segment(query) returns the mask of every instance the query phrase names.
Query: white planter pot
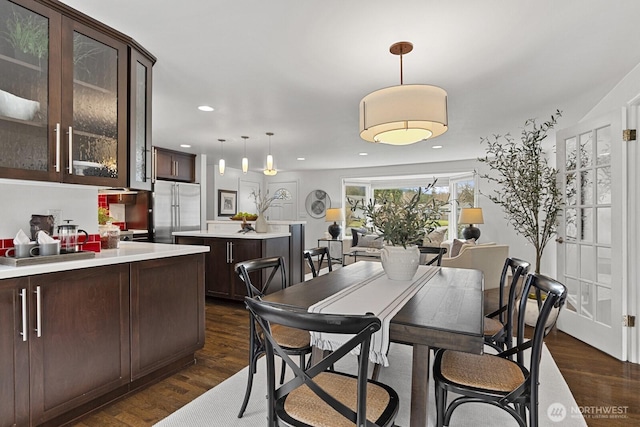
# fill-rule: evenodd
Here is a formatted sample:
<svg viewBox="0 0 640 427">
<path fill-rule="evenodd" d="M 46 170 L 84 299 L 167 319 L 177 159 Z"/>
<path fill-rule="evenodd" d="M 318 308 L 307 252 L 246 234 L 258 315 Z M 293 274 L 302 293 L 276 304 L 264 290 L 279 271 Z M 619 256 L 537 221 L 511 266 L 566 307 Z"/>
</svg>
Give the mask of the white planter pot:
<svg viewBox="0 0 640 427">
<path fill-rule="evenodd" d="M 254 227 L 257 233 L 267 233 L 268 229 L 268 225 L 266 219 L 263 215 L 259 215 L 257 219 L 256 220 Z"/>
<path fill-rule="evenodd" d="M 381 249 L 381 260 L 383 268 L 387 276 L 391 280 L 411 280 L 414 276 L 418 268 L 420 259 L 420 252 L 417 246 L 408 246 L 406 249 L 401 246 L 386 246 Z"/>
<path fill-rule="evenodd" d="M 525 324 L 535 328 L 538 317 L 538 308 L 537 301 L 528 297 L 525 310 Z M 558 311 L 552 311 L 545 325 L 545 329 L 551 325 L 555 322 L 558 315 Z"/>
</svg>

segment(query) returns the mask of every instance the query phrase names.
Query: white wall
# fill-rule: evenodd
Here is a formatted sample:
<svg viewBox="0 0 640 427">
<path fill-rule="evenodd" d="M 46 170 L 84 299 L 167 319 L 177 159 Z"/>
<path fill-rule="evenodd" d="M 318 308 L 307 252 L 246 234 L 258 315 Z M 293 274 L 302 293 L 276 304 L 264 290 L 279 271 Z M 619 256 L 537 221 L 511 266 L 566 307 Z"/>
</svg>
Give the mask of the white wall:
<svg viewBox="0 0 640 427">
<path fill-rule="evenodd" d="M 30 236 L 30 227 L 29 223 L 32 214 L 48 215 L 48 209 L 55 209 L 62 210 L 61 219 L 71 219 L 71 223 L 79 226 L 90 234 L 98 233 L 97 209 L 98 203 L 98 187 L 89 186 L 18 180 L 0 179 L 0 198 L 3 202 L 0 206 L 0 238 L 10 238 L 15 236 L 20 228 Z"/>
</svg>

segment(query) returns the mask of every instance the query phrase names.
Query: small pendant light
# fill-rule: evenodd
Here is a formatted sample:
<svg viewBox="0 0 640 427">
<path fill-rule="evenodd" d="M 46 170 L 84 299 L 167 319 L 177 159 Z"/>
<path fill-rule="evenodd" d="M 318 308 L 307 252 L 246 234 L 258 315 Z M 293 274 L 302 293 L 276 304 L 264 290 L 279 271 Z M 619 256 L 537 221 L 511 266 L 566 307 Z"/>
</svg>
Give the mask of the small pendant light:
<svg viewBox="0 0 640 427">
<path fill-rule="evenodd" d="M 269 136 L 269 153 L 266 160 L 267 164 L 267 168 L 263 171 L 264 174 L 268 176 L 273 176 L 277 174 L 277 170 L 273 168 L 273 157 L 271 154 L 271 137 L 275 134 L 271 132 L 268 132 L 265 134 Z"/>
<path fill-rule="evenodd" d="M 244 156 L 242 159 L 242 170 L 244 174 L 247 174 L 248 170 L 248 160 L 246 152 L 246 142 L 249 137 L 247 136 L 242 136 L 240 137 L 244 139 Z"/>
<path fill-rule="evenodd" d="M 224 175 L 225 169 L 225 161 L 223 157 L 223 143 L 226 141 L 223 139 L 218 139 L 219 142 L 220 140 L 221 150 L 221 157 L 219 161 L 219 173 L 221 176 Z"/>
</svg>

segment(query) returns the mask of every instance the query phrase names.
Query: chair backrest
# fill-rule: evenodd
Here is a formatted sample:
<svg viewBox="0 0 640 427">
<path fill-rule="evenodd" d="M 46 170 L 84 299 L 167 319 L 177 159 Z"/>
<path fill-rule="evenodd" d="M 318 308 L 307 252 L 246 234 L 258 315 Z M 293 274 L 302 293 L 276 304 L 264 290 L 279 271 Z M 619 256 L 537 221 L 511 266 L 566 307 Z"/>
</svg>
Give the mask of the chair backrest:
<svg viewBox="0 0 640 427">
<path fill-rule="evenodd" d="M 360 426 L 365 425 L 366 403 L 366 392 L 368 369 L 368 357 L 360 357 L 358 364 L 357 410 L 353 411 L 328 394 L 313 381 L 314 377 L 326 370 L 359 345 L 361 354 L 368 354 L 372 335 L 381 328 L 381 321 L 373 314 L 359 315 L 345 315 L 318 313 L 309 313 L 303 309 L 261 301 L 247 297 L 244 302 L 264 332 L 265 339 L 268 386 L 268 425 L 275 425 L 275 401 L 301 386 L 306 385 L 320 398 L 336 410 Z M 314 365 L 306 367 L 299 367 L 276 342 L 269 331 L 271 323 L 304 330 L 340 334 L 350 334 L 355 336 Z M 274 355 L 278 355 L 294 372 L 294 378 L 276 389 L 275 377 Z"/>
<path fill-rule="evenodd" d="M 431 255 L 435 254 L 435 256 L 430 259 L 426 260 L 425 265 L 434 265 L 441 266 L 442 259 L 444 255 L 447 251 L 447 247 L 419 246 L 420 253 L 423 254 Z"/>
<path fill-rule="evenodd" d="M 332 272 L 332 262 L 328 247 L 326 246 L 304 250 L 303 255 L 307 262 L 311 271 L 313 277 L 317 277 L 319 273 L 322 268 L 322 264 L 326 256 L 329 271 Z M 318 257 L 317 270 L 315 264 L 315 263 L 313 257 Z"/>
<path fill-rule="evenodd" d="M 484 275 L 484 283 L 485 289 L 499 288 L 502 267 L 494 261 L 497 260 L 505 260 L 509 255 L 509 245 L 488 245 L 481 244 L 468 247 L 457 256 L 449 258 L 443 257 L 441 266 L 473 269 L 477 269 L 482 271 Z"/>
<path fill-rule="evenodd" d="M 537 394 L 539 378 L 539 367 L 544 338 L 553 327 L 557 318 L 566 300 L 567 290 L 563 284 L 551 278 L 538 274 L 533 273 L 528 275 L 524 283 L 522 295 L 534 294 L 539 305 L 539 312 L 532 338 L 528 341 L 525 337 L 525 317 L 527 298 L 521 298 L 519 305 L 517 327 L 517 337 L 516 346 L 506 350 L 502 355 L 517 354 L 517 360 L 520 365 L 525 366 L 524 350 L 531 347 L 531 353 L 529 361 L 529 380 L 521 387 L 530 387 L 531 392 L 537 402 Z"/>
<path fill-rule="evenodd" d="M 262 258 L 244 261 L 236 264 L 235 269 L 241 280 L 245 283 L 247 291 L 247 296 L 253 298 L 264 295 L 276 276 L 277 273 L 280 272 L 281 287 L 283 289 L 287 286 L 286 277 L 286 271 L 284 259 L 281 255 L 277 257 L 272 257 Z M 258 288 L 252 283 L 250 275 L 253 272 L 261 272 L 263 280 L 268 273 L 268 279 L 262 281 L 262 285 Z"/>
<path fill-rule="evenodd" d="M 507 325 L 507 337 L 509 341 L 513 334 L 514 314 L 522 297 L 522 292 L 524 285 L 524 281 L 531 265 L 529 262 L 515 258 L 506 258 L 501 275 L 500 283 L 499 308 L 498 320 L 502 323 Z M 507 284 L 509 274 L 511 274 L 511 280 L 509 284 L 509 293 L 506 302 L 504 296 L 504 290 Z M 510 342 L 507 342 L 508 346 L 510 346 Z"/>
</svg>

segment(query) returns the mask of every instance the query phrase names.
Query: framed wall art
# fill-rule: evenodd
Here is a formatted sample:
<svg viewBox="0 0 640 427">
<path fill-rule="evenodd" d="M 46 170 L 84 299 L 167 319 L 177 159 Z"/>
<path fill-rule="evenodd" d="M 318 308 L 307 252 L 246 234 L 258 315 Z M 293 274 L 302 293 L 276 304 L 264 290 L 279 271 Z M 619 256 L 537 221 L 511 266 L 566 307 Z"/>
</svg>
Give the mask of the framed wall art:
<svg viewBox="0 0 640 427">
<path fill-rule="evenodd" d="M 218 190 L 218 216 L 234 216 L 237 212 L 237 191 L 225 190 Z"/>
</svg>

